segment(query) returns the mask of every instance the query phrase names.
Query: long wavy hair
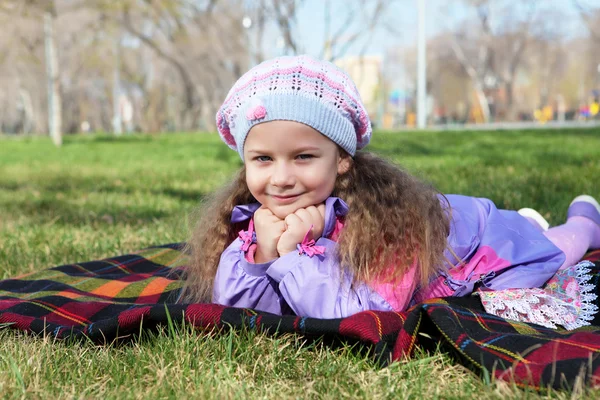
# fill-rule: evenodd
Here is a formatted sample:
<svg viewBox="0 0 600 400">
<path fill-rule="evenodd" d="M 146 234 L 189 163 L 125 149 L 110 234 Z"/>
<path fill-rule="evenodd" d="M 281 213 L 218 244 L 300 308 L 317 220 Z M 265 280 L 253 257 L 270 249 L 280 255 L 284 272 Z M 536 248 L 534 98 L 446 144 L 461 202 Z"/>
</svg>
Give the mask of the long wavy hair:
<svg viewBox="0 0 600 400">
<path fill-rule="evenodd" d="M 403 169 L 380 157 L 368 152 L 360 151 L 351 160 L 351 165 L 347 172 L 338 176 L 332 195 L 342 199 L 349 205 L 349 212 L 344 221 L 344 227 L 338 240 L 337 248 L 341 265 L 353 274 L 355 281 L 367 282 L 373 279 L 380 281 L 393 282 L 401 278 L 417 260 L 417 278 L 423 287 L 444 266 L 449 228 L 449 206 L 444 197 L 430 185 L 418 179 Z M 245 226 L 230 223 L 232 209 L 237 205 L 256 202 L 246 185 L 245 168 L 242 167 L 232 182 L 210 197 L 199 209 L 200 216 L 187 245 L 191 256 L 191 262 L 186 272 L 186 282 L 181 300 L 185 302 L 210 302 L 213 284 L 221 254 Z"/>
</svg>

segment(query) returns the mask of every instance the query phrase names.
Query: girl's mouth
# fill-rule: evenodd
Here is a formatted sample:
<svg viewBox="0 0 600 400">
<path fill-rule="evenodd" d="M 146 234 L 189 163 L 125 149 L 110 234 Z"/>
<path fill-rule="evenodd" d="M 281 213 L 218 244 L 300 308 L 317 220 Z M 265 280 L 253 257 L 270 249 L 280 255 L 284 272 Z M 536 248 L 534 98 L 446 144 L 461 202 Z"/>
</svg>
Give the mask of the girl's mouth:
<svg viewBox="0 0 600 400">
<path fill-rule="evenodd" d="M 298 194 L 294 195 L 271 195 L 272 198 L 279 203 L 286 204 L 294 202 L 294 201 L 301 195 Z"/>
</svg>

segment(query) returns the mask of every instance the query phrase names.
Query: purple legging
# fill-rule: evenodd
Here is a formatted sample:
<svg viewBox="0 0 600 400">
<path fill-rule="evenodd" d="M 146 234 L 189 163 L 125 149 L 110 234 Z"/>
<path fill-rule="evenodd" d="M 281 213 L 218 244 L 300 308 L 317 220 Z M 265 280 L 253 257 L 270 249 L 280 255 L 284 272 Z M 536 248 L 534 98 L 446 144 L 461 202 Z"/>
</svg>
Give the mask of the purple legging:
<svg viewBox="0 0 600 400">
<path fill-rule="evenodd" d="M 561 268 L 569 267 L 577 263 L 589 249 L 595 249 L 600 248 L 600 226 L 590 219 L 582 216 L 575 216 L 568 219 L 565 224 L 550 228 L 544 234 L 549 240 L 565 253 L 566 258 Z"/>
</svg>

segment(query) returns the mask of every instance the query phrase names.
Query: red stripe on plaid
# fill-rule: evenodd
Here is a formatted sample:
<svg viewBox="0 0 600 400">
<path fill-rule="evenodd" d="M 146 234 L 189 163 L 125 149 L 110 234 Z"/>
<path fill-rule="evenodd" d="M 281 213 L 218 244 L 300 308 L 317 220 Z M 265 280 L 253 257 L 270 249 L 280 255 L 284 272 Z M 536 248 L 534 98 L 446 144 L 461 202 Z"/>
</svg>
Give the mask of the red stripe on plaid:
<svg viewBox="0 0 600 400">
<path fill-rule="evenodd" d="M 128 310 L 124 311 L 118 315 L 118 325 L 125 330 L 131 330 L 137 328 L 139 328 L 144 318 L 148 316 L 152 307 L 150 305 L 145 307 L 138 307 Z"/>
<path fill-rule="evenodd" d="M 0 301 L 0 311 L 5 310 L 7 310 L 19 304 L 23 303 L 23 300 L 17 299 L 3 299 L 1 300 Z M 4 314 L 0 314 L 0 318 L 2 315 Z"/>
<path fill-rule="evenodd" d="M 377 343 L 382 340 L 382 335 L 392 334 L 396 334 L 402 326 L 404 320 L 401 314 L 390 312 L 370 312 L 368 311 L 359 313 L 349 317 L 342 319 L 339 328 L 340 334 L 366 341 L 373 343 Z"/>
<path fill-rule="evenodd" d="M 221 326 L 221 316 L 225 307 L 221 305 L 213 304 L 190 304 L 185 310 L 185 321 L 198 328 L 202 328 L 209 329 Z"/>
<path fill-rule="evenodd" d="M 68 303 L 61 307 L 58 307 L 48 302 L 39 300 L 33 300 L 28 303 L 34 304 L 48 310 L 48 314 L 44 318 L 49 322 L 64 325 L 86 325 L 92 322 L 81 313 L 81 305 L 76 303 Z M 94 310 L 86 310 L 87 312 L 91 312 L 92 315 L 97 312 L 97 304 Z"/>
<path fill-rule="evenodd" d="M 588 253 L 586 255 L 584 258 L 586 260 L 593 261 L 591 262 L 596 262 L 600 261 L 600 249 L 596 250 L 595 250 Z"/>
<path fill-rule="evenodd" d="M 22 315 L 9 312 L 4 313 L 0 314 L 0 323 L 4 324 L 5 323 L 11 323 L 10 328 L 16 328 L 22 330 L 29 330 L 32 322 L 37 318 Z"/>
</svg>

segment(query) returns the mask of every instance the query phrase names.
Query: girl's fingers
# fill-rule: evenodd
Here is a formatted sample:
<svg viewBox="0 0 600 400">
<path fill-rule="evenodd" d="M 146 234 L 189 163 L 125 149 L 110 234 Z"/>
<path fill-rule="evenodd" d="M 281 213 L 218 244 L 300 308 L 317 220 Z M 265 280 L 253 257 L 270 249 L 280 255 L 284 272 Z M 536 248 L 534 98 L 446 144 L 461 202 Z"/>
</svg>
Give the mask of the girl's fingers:
<svg viewBox="0 0 600 400">
<path fill-rule="evenodd" d="M 324 203 L 321 203 L 316 207 L 320 215 L 323 220 L 325 219 L 325 212 L 326 208 Z"/>
<path fill-rule="evenodd" d="M 255 217 L 257 216 L 262 219 L 267 219 L 272 218 L 273 215 L 271 211 L 268 209 L 261 206 L 255 213 Z"/>
<path fill-rule="evenodd" d="M 313 206 L 306 208 L 306 210 L 309 214 L 313 224 L 318 224 L 322 217 L 317 207 Z"/>
<path fill-rule="evenodd" d="M 261 206 L 255 213 L 256 216 L 257 214 L 265 221 L 273 222 L 274 223 L 282 220 L 278 218 L 275 214 L 273 214 L 271 210 L 263 206 Z"/>
<path fill-rule="evenodd" d="M 272 212 L 266 206 L 262 205 L 257 209 L 256 213 L 257 212 L 261 212 L 267 214 L 272 214 Z"/>
<path fill-rule="evenodd" d="M 305 210 L 306 212 L 306 216 L 304 220 L 306 225 L 309 227 L 312 226 L 313 230 L 312 230 L 314 234 L 314 231 L 318 232 L 320 228 L 319 227 L 320 223 L 318 219 L 320 217 L 315 207 L 310 207 Z"/>
<path fill-rule="evenodd" d="M 285 223 L 287 227 L 295 225 L 302 223 L 302 222 L 301 218 L 297 215 L 295 214 L 289 214 L 285 219 Z"/>
<path fill-rule="evenodd" d="M 275 225 L 280 232 L 284 232 L 287 228 L 287 226 L 286 222 L 282 220 L 278 220 L 275 224 Z"/>
<path fill-rule="evenodd" d="M 323 229 L 324 223 L 324 217 L 325 209 L 324 205 L 320 205 L 318 206 L 312 206 L 308 208 L 307 209 L 311 216 L 311 220 L 313 225 L 314 225 L 316 231 L 319 232 Z"/>
<path fill-rule="evenodd" d="M 313 229 L 313 234 L 315 238 L 317 238 L 321 236 L 323 232 L 324 226 L 325 221 L 318 207 L 313 207 L 308 211 L 311 213 Z"/>
<path fill-rule="evenodd" d="M 298 209 L 294 214 L 304 223 L 310 223 L 312 218 L 312 216 L 310 212 L 307 207 L 307 209 Z"/>
<path fill-rule="evenodd" d="M 324 226 L 324 220 L 321 215 L 321 214 L 316 206 L 310 206 L 303 209 L 298 210 L 294 213 L 302 224 L 294 226 L 294 228 L 298 227 L 297 228 L 302 234 L 306 234 L 310 230 L 312 237 L 319 237 L 322 233 Z"/>
</svg>

